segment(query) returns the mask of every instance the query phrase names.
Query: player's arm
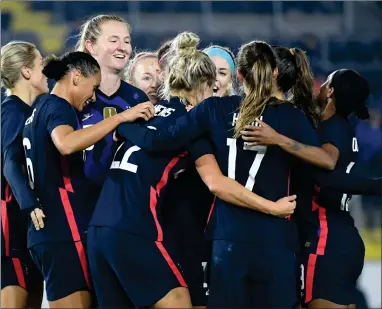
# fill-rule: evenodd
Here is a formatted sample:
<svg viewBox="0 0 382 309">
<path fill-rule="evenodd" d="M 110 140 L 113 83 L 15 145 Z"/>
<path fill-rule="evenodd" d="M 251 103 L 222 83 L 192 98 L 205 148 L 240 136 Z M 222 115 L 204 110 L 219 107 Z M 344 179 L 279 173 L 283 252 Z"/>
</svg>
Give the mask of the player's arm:
<svg viewBox="0 0 382 309">
<path fill-rule="evenodd" d="M 8 147 L 4 153 L 4 157 L 3 168 L 4 176 L 11 188 L 12 192 L 18 203 L 20 207 L 23 212 L 28 213 L 37 207 L 39 207 L 39 203 L 36 196 L 34 191 L 31 188 L 28 181 L 28 178 L 25 172 L 25 158 L 23 150 L 20 144 L 18 146 L 16 140 Z"/>
<path fill-rule="evenodd" d="M 141 103 L 128 110 L 122 112 L 106 119 L 92 126 L 75 131 L 76 123 L 72 121 L 71 116 L 64 113 L 55 115 L 49 120 L 48 129 L 51 134 L 52 139 L 56 147 L 62 155 L 68 155 L 83 150 L 96 143 L 116 128 L 120 124 L 124 122 L 133 121 L 139 118 L 143 118 L 146 120 L 150 119 L 154 114 L 154 109 L 152 103 Z"/>
<path fill-rule="evenodd" d="M 245 208 L 262 212 L 271 215 L 285 218 L 293 214 L 296 204 L 296 196 L 285 197 L 276 202 L 268 200 L 250 191 L 236 181 L 223 175 L 213 154 L 206 154 L 195 161 L 196 168 L 203 181 L 207 186 L 211 192 L 221 199 L 229 203 Z"/>
<path fill-rule="evenodd" d="M 256 119 L 260 126 L 253 126 L 249 125 L 245 127 L 245 131 L 241 131 L 244 140 L 248 142 L 250 146 L 255 145 L 277 145 L 287 152 L 307 162 L 319 167 L 329 170 L 333 170 L 336 166 L 339 155 L 339 152 L 331 144 L 327 144 L 322 147 L 311 146 L 297 141 L 281 134 L 277 132 L 263 121 Z M 307 130 L 313 130 L 313 129 L 306 127 Z"/>
<path fill-rule="evenodd" d="M 33 222 L 37 230 L 44 227 L 43 219 L 45 216 L 40 208 L 40 205 L 34 191 L 33 191 L 28 182 L 28 178 L 26 174 L 24 151 L 18 137 L 21 133 L 24 127 L 25 118 L 23 113 L 14 106 L 8 105 L 2 109 L 2 125 L 1 136 L 3 163 L 3 170 L 4 176 L 8 183 L 15 198 L 19 205 L 22 212 L 28 215 L 30 214 Z"/>
<path fill-rule="evenodd" d="M 153 152 L 174 151 L 191 143 L 194 139 L 208 132 L 210 126 L 208 105 L 206 100 L 184 115 L 176 119 L 176 122 L 166 128 L 162 127 L 156 128 L 156 130 L 152 130 L 142 125 L 131 123 L 124 123 L 117 128 L 117 136 L 132 141 L 134 144 L 147 151 Z"/>
<path fill-rule="evenodd" d="M 316 183 L 322 188 L 330 188 L 338 191 L 342 193 L 362 195 L 382 195 L 382 178 L 378 178 L 374 179 L 365 177 L 361 175 L 358 171 L 358 165 L 354 165 L 350 174 L 343 171 L 337 170 L 329 172 L 327 171 L 317 169 L 314 174 Z"/>
</svg>

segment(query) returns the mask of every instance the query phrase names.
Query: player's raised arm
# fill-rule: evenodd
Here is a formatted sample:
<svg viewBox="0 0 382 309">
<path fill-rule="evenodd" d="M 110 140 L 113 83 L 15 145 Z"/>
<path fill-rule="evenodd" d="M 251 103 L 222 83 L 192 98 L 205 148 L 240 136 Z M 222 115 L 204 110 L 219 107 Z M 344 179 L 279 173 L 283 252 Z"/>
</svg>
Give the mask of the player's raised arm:
<svg viewBox="0 0 382 309">
<path fill-rule="evenodd" d="M 214 98 L 210 98 L 195 107 L 187 114 L 178 118 L 174 124 L 166 128 L 157 128 L 157 130 L 151 130 L 144 126 L 137 124 L 126 123 L 121 125 L 117 128 L 117 136 L 130 140 L 135 144 L 148 151 L 157 152 L 175 150 L 190 143 L 194 139 L 208 132 L 210 128 L 209 108 L 213 102 Z"/>
<path fill-rule="evenodd" d="M 48 78 L 56 79 L 57 83 L 52 91 L 52 95 L 60 99 L 66 100 L 72 107 L 78 111 L 82 111 L 86 106 L 95 100 L 95 91 L 100 83 L 101 77 L 100 68 L 96 60 L 88 54 L 81 52 L 74 52 L 66 55 L 60 59 L 52 58 L 48 60 L 43 72 Z M 66 155 L 83 150 L 97 142 L 116 128 L 120 124 L 124 122 L 131 121 L 141 118 L 148 120 L 153 116 L 154 112 L 153 106 L 149 101 L 138 105 L 121 113 L 112 116 L 88 128 L 77 130 L 78 124 L 68 125 L 67 119 L 71 118 L 70 105 L 67 106 L 67 111 L 58 109 L 50 116 L 48 126 L 53 142 L 62 155 Z"/>
<path fill-rule="evenodd" d="M 325 169 L 332 170 L 334 169 L 339 155 L 334 151 L 328 151 L 322 148 L 305 144 L 288 137 L 277 132 L 268 125 L 259 119 L 256 120 L 260 126 L 247 125 L 241 133 L 243 136 L 243 140 L 249 142 L 249 145 L 276 145 L 280 147 L 284 150 L 301 159 L 312 164 Z M 308 131 L 310 126 L 305 126 Z M 313 127 L 309 129 L 313 132 Z"/>
</svg>

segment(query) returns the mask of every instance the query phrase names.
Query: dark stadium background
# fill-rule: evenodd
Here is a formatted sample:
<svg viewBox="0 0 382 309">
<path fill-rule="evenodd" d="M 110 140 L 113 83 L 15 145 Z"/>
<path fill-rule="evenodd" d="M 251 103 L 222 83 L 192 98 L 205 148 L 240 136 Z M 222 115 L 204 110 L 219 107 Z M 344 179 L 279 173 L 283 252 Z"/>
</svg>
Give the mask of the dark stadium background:
<svg viewBox="0 0 382 309">
<path fill-rule="evenodd" d="M 59 54 L 72 49 L 75 45 L 78 28 L 87 17 L 102 13 L 112 13 L 124 16 L 132 27 L 132 41 L 133 47 L 141 50 L 158 48 L 161 43 L 184 30 L 196 32 L 202 39 L 202 48 L 212 43 L 230 47 L 235 53 L 242 43 L 255 39 L 260 39 L 275 44 L 301 48 L 307 51 L 315 74 L 317 87 L 324 81 L 328 73 L 340 68 L 348 68 L 356 70 L 366 77 L 372 87 L 372 95 L 368 101 L 372 119 L 361 124 L 356 119 L 352 119 L 355 125 L 360 149 L 360 161 L 365 167 L 365 175 L 382 175 L 382 1 L 305 1 L 268 1 L 140 1 L 28 1 L 2 0 L 1 5 L 1 45 L 13 40 L 24 40 L 34 42 L 44 55 Z M 381 199 L 354 197 L 352 201 L 353 212 L 366 244 L 367 258 L 363 275 L 360 283 L 370 307 L 381 307 Z"/>
</svg>

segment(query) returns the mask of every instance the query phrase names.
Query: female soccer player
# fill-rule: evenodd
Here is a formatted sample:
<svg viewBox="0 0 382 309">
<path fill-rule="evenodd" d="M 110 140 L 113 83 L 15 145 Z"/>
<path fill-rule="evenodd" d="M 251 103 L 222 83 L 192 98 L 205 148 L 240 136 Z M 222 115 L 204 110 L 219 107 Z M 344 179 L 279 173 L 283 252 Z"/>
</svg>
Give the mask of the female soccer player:
<svg viewBox="0 0 382 309">
<path fill-rule="evenodd" d="M 1 278 L 1 308 L 22 308 L 27 307 L 40 308 L 43 294 L 43 279 L 30 257 L 27 247 L 27 216 L 31 210 L 35 209 L 39 204 L 34 192 L 30 188 L 24 171 L 25 165 L 25 158 L 22 143 L 22 132 L 25 121 L 31 114 L 31 106 L 36 97 L 49 91 L 46 78 L 42 73 L 42 57 L 34 45 L 28 42 L 12 41 L 1 48 L 1 77 L 2 85 L 7 91 L 7 95 L 1 106 L 1 110 L 2 176 L 1 233 L 2 237 Z"/>
<path fill-rule="evenodd" d="M 157 54 L 150 52 L 142 52 L 135 55 L 135 57 L 131 60 L 126 68 L 124 77 L 129 83 L 145 92 L 148 97 L 153 104 L 157 103 L 159 99 L 158 90 L 162 82 L 160 76 L 161 71 L 158 62 Z"/>
<path fill-rule="evenodd" d="M 91 126 L 122 110 L 125 110 L 139 103 L 150 101 L 145 93 L 141 90 L 121 80 L 122 71 L 126 66 L 132 52 L 131 41 L 131 27 L 124 19 L 118 16 L 110 15 L 98 15 L 86 21 L 81 28 L 80 37 L 76 47 L 76 50 L 88 53 L 94 57 L 100 65 L 102 75 L 100 85 L 96 92 L 96 99 L 95 103 L 88 106 L 81 112 L 82 117 L 81 122 L 82 129 Z M 113 156 L 118 145 L 113 142 L 113 138 L 112 134 L 108 134 L 95 145 L 91 145 L 86 149 L 85 174 L 94 186 L 94 194 L 99 193 L 101 189 Z"/>
<path fill-rule="evenodd" d="M 204 51 L 211 59 L 214 63 L 216 67 L 217 71 L 217 76 L 214 89 L 214 95 L 219 97 L 234 95 L 233 82 L 236 71 L 235 68 L 234 57 L 235 57 L 231 50 L 228 49 L 228 48 L 216 45 L 212 45 L 204 50 Z"/>
<path fill-rule="evenodd" d="M 302 255 L 303 269 L 303 296 L 303 302 L 311 308 L 343 308 L 354 307 L 356 292 L 356 282 L 363 268 L 364 254 L 364 246 L 349 212 L 348 206 L 351 196 L 334 190 L 330 187 L 321 188 L 314 199 L 311 212 L 315 214 L 312 221 L 302 220 L 298 223 L 305 229 L 304 238 L 306 245 Z M 369 94 L 369 89 L 366 81 L 356 72 L 343 69 L 332 73 L 321 87 L 318 98 L 324 110 L 318 132 L 322 146 L 336 159 L 336 170 L 348 173 L 355 169 L 356 155 L 358 151 L 358 145 L 352 127 L 346 118 L 353 112 L 361 119 L 366 119 L 369 115 L 364 103 Z M 264 123 L 261 135 L 256 138 L 259 143 L 273 144 L 284 138 L 271 129 Z M 319 233 L 310 228 L 315 225 L 320 227 Z M 380 190 L 374 190 L 374 194 L 381 194 Z M 369 187 L 369 193 L 373 193 L 373 187 Z M 346 242 L 342 241 L 346 236 Z"/>
<path fill-rule="evenodd" d="M 181 172 L 186 168 L 184 150 L 177 149 L 160 155 L 154 155 L 145 151 L 127 140 L 119 149 L 116 154 L 90 224 L 88 242 L 90 266 L 100 306 L 132 306 L 131 301 L 136 307 L 151 306 L 158 308 L 191 308 L 191 303 L 186 281 L 173 258 L 173 249 L 165 243 L 169 236 L 163 226 L 165 201 L 167 194 L 172 193 L 171 186 L 177 187 L 177 182 Z M 208 56 L 196 49 L 198 37 L 190 33 L 182 33 L 172 42 L 175 54 L 170 63 L 170 73 L 165 84 L 165 92 L 172 96 L 167 104 L 156 106 L 156 117 L 146 125 L 152 130 L 166 127 L 181 115 L 187 114 L 184 103 L 196 104 L 201 100 L 212 95 L 212 90 L 216 75 L 216 69 Z M 187 148 L 190 152 L 190 160 L 196 161 L 196 166 L 203 180 L 215 195 L 233 204 L 249 208 L 248 214 L 255 209 L 269 213 L 269 206 L 273 204 L 247 190 L 236 182 L 222 175 L 205 140 L 199 140 L 188 144 Z M 295 197 L 288 197 L 277 203 L 284 204 L 276 207 L 289 208 Z M 285 216 L 285 210 L 277 215 Z M 223 225 L 228 228 L 227 221 Z M 192 205 L 197 208 L 202 205 Z M 286 196 L 286 189 L 282 196 Z"/>
<path fill-rule="evenodd" d="M 32 114 L 26 121 L 23 136 L 23 143 L 26 156 L 29 180 L 42 206 L 33 210 L 31 216 L 34 224 L 39 224 L 39 230 L 31 226 L 28 236 L 28 245 L 33 259 L 43 275 L 46 283 L 47 297 L 51 307 L 60 308 L 86 308 L 90 306 L 90 292 L 91 284 L 88 270 L 84 243 L 88 224 L 98 195 L 93 192 L 92 187 L 85 179 L 83 168 L 84 160 L 82 151 L 111 132 L 122 122 L 134 120 L 141 117 L 147 120 L 153 115 L 152 103 L 144 103 L 110 117 L 89 128 L 82 129 L 76 115 L 76 111 L 80 112 L 95 99 L 95 90 L 99 86 L 101 78 L 100 67 L 94 58 L 84 52 L 71 52 L 58 59 L 51 57 L 43 70 L 44 75 L 56 82 L 51 94 L 42 97 L 36 101 Z"/>
<path fill-rule="evenodd" d="M 279 148 L 255 147 L 247 147 L 240 136 L 245 126 L 261 116 L 269 121 L 287 135 L 295 136 L 301 143 L 319 145 L 315 133 L 302 111 L 287 102 L 280 100 L 285 96 L 277 87 L 276 81 L 277 77 L 276 58 L 271 48 L 264 42 L 254 41 L 242 46 L 238 55 L 237 65 L 239 78 L 243 83 L 245 95 L 243 99 L 236 97 L 209 98 L 191 110 L 188 114 L 177 119 L 175 125 L 155 130 L 150 130 L 136 124 L 119 126 L 118 132 L 144 149 L 159 152 L 174 149 L 206 133 L 213 139 L 219 165 L 225 175 L 237 180 L 251 190 L 271 200 L 276 200 L 289 191 L 289 175 L 293 161 L 292 157 Z M 210 306 L 270 306 L 291 307 L 297 302 L 295 285 L 291 284 L 296 278 L 294 250 L 297 240 L 297 236 L 293 222 L 264 215 L 260 213 L 236 208 L 218 199 L 209 224 L 214 239 L 209 303 Z M 322 149 L 312 146 L 304 146 L 301 151 L 309 154 L 311 163 L 328 169 L 333 168 L 333 161 Z M 295 151 L 301 148 L 303 144 L 294 142 Z"/>
</svg>

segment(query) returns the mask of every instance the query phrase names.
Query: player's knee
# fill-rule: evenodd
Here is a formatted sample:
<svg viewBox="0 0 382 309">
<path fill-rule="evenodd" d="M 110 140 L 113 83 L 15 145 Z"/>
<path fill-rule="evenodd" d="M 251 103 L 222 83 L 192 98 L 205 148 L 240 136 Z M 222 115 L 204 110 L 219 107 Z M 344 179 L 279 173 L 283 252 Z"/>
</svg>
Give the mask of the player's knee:
<svg viewBox="0 0 382 309">
<path fill-rule="evenodd" d="M 163 308 L 192 308 L 192 306 L 189 292 L 187 288 L 182 287 L 178 287 L 178 288 L 173 289 L 167 293 L 165 297 L 164 297 L 154 305 L 154 308 L 158 309 Z"/>
</svg>

